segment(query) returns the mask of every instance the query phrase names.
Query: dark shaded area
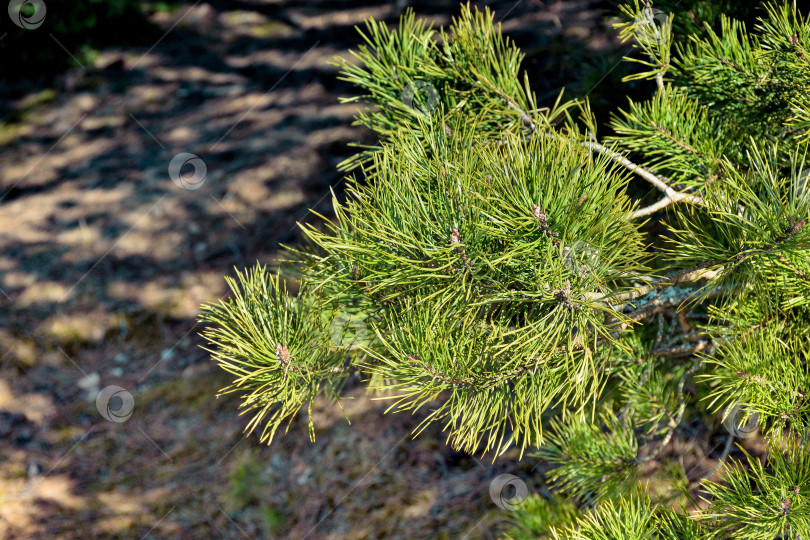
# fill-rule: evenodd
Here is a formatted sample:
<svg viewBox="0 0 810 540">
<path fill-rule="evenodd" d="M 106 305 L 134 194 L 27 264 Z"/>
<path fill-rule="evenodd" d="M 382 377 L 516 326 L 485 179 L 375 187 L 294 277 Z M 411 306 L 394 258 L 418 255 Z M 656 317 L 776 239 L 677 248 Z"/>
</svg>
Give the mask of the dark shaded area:
<svg viewBox="0 0 810 540">
<path fill-rule="evenodd" d="M 4 94 L 16 96 L 29 89 L 32 83 L 40 86 L 53 84 L 55 77 L 69 67 L 91 62 L 94 51 L 109 46 L 148 46 L 157 41 L 163 32 L 160 27 L 149 22 L 147 16 L 157 10 L 167 10 L 177 6 L 172 2 L 144 3 L 133 0 L 92 0 L 85 2 L 46 2 L 42 0 L 13 0 L 8 4 L 9 17 L 4 17 L 0 42 L 0 55 L 3 65 L 0 81 Z M 0 110 L 0 113 L 8 114 L 8 110 Z"/>
</svg>

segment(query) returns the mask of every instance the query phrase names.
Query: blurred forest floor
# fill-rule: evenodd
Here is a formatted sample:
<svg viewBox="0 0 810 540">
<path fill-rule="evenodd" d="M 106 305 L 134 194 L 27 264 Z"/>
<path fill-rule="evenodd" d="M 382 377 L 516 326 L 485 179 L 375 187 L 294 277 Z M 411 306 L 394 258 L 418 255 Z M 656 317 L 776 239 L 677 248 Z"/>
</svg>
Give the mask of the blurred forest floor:
<svg viewBox="0 0 810 540">
<path fill-rule="evenodd" d="M 492 538 L 504 514 L 489 498 L 490 479 L 506 471 L 519 475 L 535 490 L 533 463 L 510 454 L 496 461 L 451 451 L 435 426 L 414 441 L 408 436 L 424 415 L 383 415 L 387 402 L 370 400 L 357 385 L 343 405 L 353 424 L 348 426 L 339 408 L 320 402 L 316 408 L 317 440 L 310 444 L 301 418 L 269 447 L 242 433 L 247 418 L 237 416 L 237 396 L 213 397 L 230 379 L 200 347 L 199 304 L 226 296 L 224 276 L 259 261 L 272 265 L 279 255 L 279 243 L 293 244 L 301 238 L 296 222 L 317 222 L 308 207 L 331 217 L 330 185 L 339 193 L 342 179 L 334 166 L 350 154 L 349 141 L 373 142 L 373 136 L 350 124 L 356 106 L 338 104 L 338 97 L 356 94 L 326 62 L 361 42 L 353 27 L 368 17 L 397 21 L 395 2 L 335 1 L 210 0 L 184 3 L 149 18 L 163 36 L 152 45 L 105 48 L 91 62 L 60 75 L 52 85 L 20 83 L 6 100 L 0 122 L 0 471 L 0 538 Z M 610 94 L 622 71 L 614 69 L 623 52 L 603 18 L 599 2 L 584 0 L 486 1 L 509 35 L 530 54 L 525 63 L 542 106 L 552 102 L 563 83 L 579 81 L 580 91 Z M 124 423 L 107 422 L 96 409 L 97 391 L 112 384 L 123 387 L 134 395 L 134 414 Z M 207 165 L 207 175 L 198 190 L 182 189 L 169 178 L 168 164 L 180 152 L 194 153 Z M 418 13 L 446 26 L 458 11 L 457 1 L 410 2 Z M 47 23 L 34 31 L 49 40 Z"/>
</svg>

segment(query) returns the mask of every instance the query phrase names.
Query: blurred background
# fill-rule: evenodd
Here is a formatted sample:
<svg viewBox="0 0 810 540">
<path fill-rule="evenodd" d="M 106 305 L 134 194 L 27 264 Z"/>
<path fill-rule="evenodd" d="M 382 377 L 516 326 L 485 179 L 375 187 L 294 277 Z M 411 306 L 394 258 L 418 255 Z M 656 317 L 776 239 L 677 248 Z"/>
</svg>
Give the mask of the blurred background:
<svg viewBox="0 0 810 540">
<path fill-rule="evenodd" d="M 349 387 L 344 407 L 353 425 L 349 426 L 339 408 L 320 402 L 315 407 L 317 440 L 310 444 L 301 418 L 269 447 L 244 434 L 236 396 L 214 397 L 230 380 L 201 347 L 198 305 L 226 296 L 224 276 L 258 261 L 272 266 L 281 254 L 279 243 L 294 245 L 301 237 L 296 222 L 317 222 L 308 207 L 331 217 L 330 186 L 340 193 L 342 178 L 334 166 L 351 154 L 350 142 L 373 143 L 372 135 L 351 125 L 355 106 L 339 104 L 338 97 L 356 94 L 327 62 L 361 42 L 354 28 L 370 16 L 394 23 L 406 5 L 438 25 L 448 25 L 460 6 L 455 0 L 393 2 L 353 1 L 208 0 L 182 1 L 91 0 L 80 2 L 10 0 L 8 13 L 0 14 L 0 360 L 0 538 L 492 538 L 505 514 L 488 495 L 491 480 L 504 472 L 519 475 L 533 490 L 544 491 L 537 464 L 510 453 L 498 460 L 451 451 L 437 427 L 412 440 L 408 435 L 423 416 L 383 415 L 387 403 L 368 399 L 359 384 Z M 595 110 L 614 108 L 619 97 L 647 89 L 620 82 L 629 69 L 618 61 L 632 49 L 619 43 L 610 25 L 616 2 L 581 0 L 472 1 L 473 5 L 490 7 L 504 30 L 528 55 L 524 63 L 541 106 L 551 104 L 564 85 L 569 95 L 589 95 Z"/>
</svg>

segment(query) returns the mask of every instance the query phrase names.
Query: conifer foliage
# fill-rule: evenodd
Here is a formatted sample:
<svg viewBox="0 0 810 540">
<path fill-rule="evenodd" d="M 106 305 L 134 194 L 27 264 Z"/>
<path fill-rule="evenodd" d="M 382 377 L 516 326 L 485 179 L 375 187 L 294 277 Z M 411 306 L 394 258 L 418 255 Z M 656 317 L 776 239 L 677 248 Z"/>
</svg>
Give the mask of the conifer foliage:
<svg viewBox="0 0 810 540">
<path fill-rule="evenodd" d="M 430 409 L 419 429 L 438 421 L 456 449 L 496 456 L 513 446 L 553 467 L 547 474 L 556 494 L 551 500 L 532 494 L 511 517 L 510 537 L 595 539 L 810 538 L 810 460 L 806 446 L 810 424 L 810 164 L 805 163 L 810 127 L 810 24 L 791 1 L 765 3 L 753 28 L 723 16 L 714 27 L 686 13 L 666 13 L 638 0 L 622 7 L 621 37 L 638 48 L 629 60 L 641 68 L 627 78 L 650 82 L 650 97 L 613 111 L 591 111 L 587 99 L 563 99 L 539 105 L 521 68 L 522 53 L 500 30 L 491 13 L 464 6 L 449 28 L 436 31 L 408 12 L 394 29 L 369 19 L 353 62 L 336 57 L 342 78 L 359 87 L 361 94 L 344 100 L 365 106 L 355 119 L 380 137 L 339 166 L 347 173 L 345 201 L 333 194 L 334 219 L 301 226 L 308 246 L 291 248 L 285 274 L 259 265 L 230 279 L 231 298 L 203 306 L 201 318 L 213 358 L 235 378 L 223 393 L 238 392 L 262 441 L 269 442 L 320 395 L 339 401 L 343 385 L 354 375 L 391 402 L 392 412 Z M 687 426 L 699 424 L 708 438 L 722 422 L 729 433 L 718 468 L 692 484 L 676 460 L 659 456 Z M 669 472 L 670 489 L 651 489 L 642 472 L 654 460 Z M 759 437 L 765 449 L 759 456 L 729 457 L 736 440 Z M 644 206 L 626 190 L 631 183 L 649 187 Z M 609 116 L 608 135 L 597 137 L 598 117 Z M 298 293 L 288 293 L 285 276 L 292 269 Z M 672 29 L 696 28 L 686 36 Z"/>
</svg>

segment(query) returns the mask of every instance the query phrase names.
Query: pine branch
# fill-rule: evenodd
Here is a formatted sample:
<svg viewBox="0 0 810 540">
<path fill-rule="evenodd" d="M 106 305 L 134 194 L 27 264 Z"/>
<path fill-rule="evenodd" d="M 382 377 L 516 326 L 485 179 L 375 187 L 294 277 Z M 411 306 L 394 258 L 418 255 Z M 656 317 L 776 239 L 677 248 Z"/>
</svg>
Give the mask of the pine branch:
<svg viewBox="0 0 810 540">
<path fill-rule="evenodd" d="M 652 205 L 636 211 L 630 214 L 630 219 L 637 219 L 653 213 L 673 203 L 682 202 L 698 205 L 699 206 L 704 204 L 703 199 L 698 196 L 675 191 L 662 179 L 656 175 L 640 166 L 632 162 L 615 151 L 611 150 L 596 142 L 592 141 L 581 143 L 586 147 L 608 156 L 621 165 L 646 180 L 660 191 L 664 192 L 666 197 L 660 201 Z"/>
<path fill-rule="evenodd" d="M 675 193 L 672 197 L 668 196 L 653 204 L 633 212 L 630 216 L 630 219 L 636 219 L 650 215 L 674 203 L 681 202 L 685 202 L 700 205 L 703 203 L 702 199 L 697 196 L 681 193 Z"/>
<path fill-rule="evenodd" d="M 648 99 L 618 112 L 611 122 L 615 135 L 596 140 L 597 120 L 587 101 L 570 100 L 539 108 L 526 77 L 518 77 L 523 53 L 501 33 L 491 13 L 464 6 L 447 31 L 435 32 L 409 12 L 395 29 L 371 19 L 366 25 L 355 63 L 337 61 L 343 79 L 359 87 L 361 95 L 343 99 L 367 105 L 354 119 L 378 134 L 379 141 L 340 164 L 357 171 L 340 200 L 333 195 L 334 219 L 301 226 L 308 248 L 291 249 L 300 293 L 290 296 L 281 280 L 259 267 L 230 281 L 232 298 L 201 310 L 213 359 L 234 378 L 221 393 L 240 392 L 245 410 L 254 413 L 245 431 L 262 426 L 262 442 L 307 409 L 309 436 L 314 436 L 311 408 L 320 395 L 337 401 L 349 375 L 359 374 L 399 412 L 429 409 L 414 434 L 438 421 L 454 449 L 500 455 L 509 447 L 538 448 L 558 489 L 592 512 L 560 512 L 557 526 L 543 530 L 553 538 L 690 540 L 731 537 L 746 540 L 810 533 L 810 513 L 803 490 L 810 482 L 810 461 L 789 444 L 810 427 L 810 277 L 806 144 L 810 139 L 810 72 L 805 51 L 810 49 L 810 24 L 788 5 L 769 4 L 753 32 L 725 17 L 688 38 L 672 33 L 684 22 L 680 10 L 669 17 L 636 0 L 621 11 L 632 20 L 620 25 L 622 39 L 634 38 L 644 56 L 629 60 L 644 68 L 627 79 L 656 81 Z M 714 470 L 704 480 L 708 510 L 698 509 L 683 471 L 670 477 L 693 507 L 694 517 L 668 509 L 674 499 L 662 490 L 642 496 L 638 476 L 646 464 L 670 471 L 662 452 L 677 437 L 700 433 L 692 427 L 710 408 L 729 416 L 735 405 L 756 416 L 768 448 L 765 462 L 729 463 L 730 437 L 720 458 L 724 474 L 713 484 Z M 634 174 L 664 194 L 661 200 L 640 209 L 625 192 Z M 666 208 L 665 234 L 638 221 Z M 694 378 L 696 404 L 685 394 L 685 383 L 702 366 L 711 366 Z M 554 510 L 535 501 L 533 510 L 551 519 Z"/>
</svg>

